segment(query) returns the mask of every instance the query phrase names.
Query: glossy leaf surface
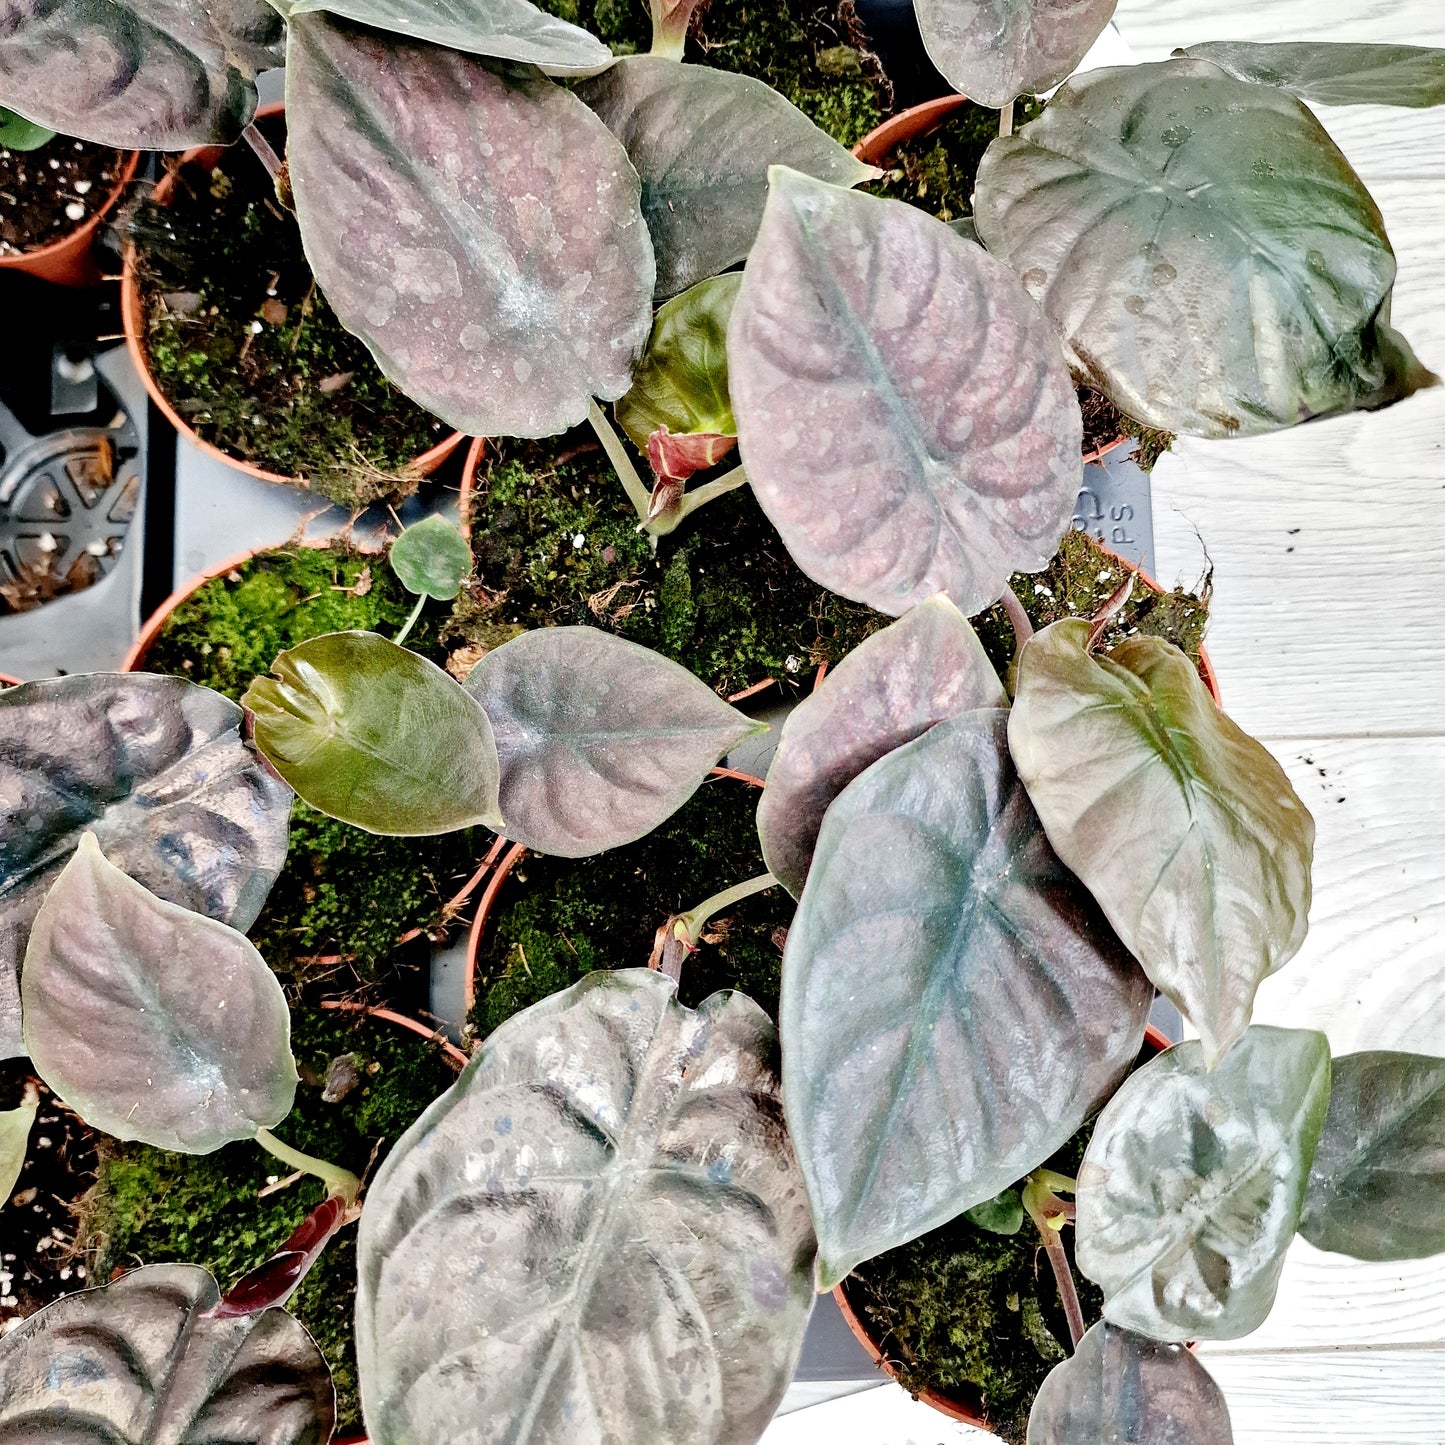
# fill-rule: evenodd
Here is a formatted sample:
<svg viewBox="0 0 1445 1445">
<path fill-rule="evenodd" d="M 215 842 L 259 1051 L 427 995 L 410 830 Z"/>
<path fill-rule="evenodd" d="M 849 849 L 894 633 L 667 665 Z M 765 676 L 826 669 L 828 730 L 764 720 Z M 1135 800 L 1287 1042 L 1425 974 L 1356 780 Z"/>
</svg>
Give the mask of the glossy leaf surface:
<svg viewBox="0 0 1445 1445">
<path fill-rule="evenodd" d="M 1445 1252 L 1445 1058 L 1376 1050 L 1335 1058 L 1329 1111 L 1311 1171 L 1300 1233 L 1318 1248 L 1371 1260 L 1415 1259 Z"/>
<path fill-rule="evenodd" d="M 1386 405 L 1433 381 L 1387 322 L 1396 266 L 1379 211 L 1344 157 L 1303 103 L 1280 89 L 1241 83 L 1204 60 L 1177 60 L 1087 73 L 1063 87 L 1040 118 L 990 147 L 977 173 L 975 222 L 988 249 L 1013 268 L 1056 326 L 1076 374 L 1107 395 L 1122 411 L 1154 428 L 1209 437 L 1259 434 L 1334 412 Z"/>
<path fill-rule="evenodd" d="M 6 1206 L 25 1163 L 30 1132 L 38 1110 L 39 1096 L 32 1083 L 27 1083 L 27 1097 L 14 1108 L 0 1112 L 0 1210 Z"/>
<path fill-rule="evenodd" d="M 755 494 L 803 571 L 825 587 L 895 616 L 942 589 L 967 616 L 996 599 L 1012 571 L 1044 565 L 1069 524 L 1080 481 L 1082 422 L 1075 392 L 1049 326 L 1008 269 L 916 207 L 825 185 L 791 171 L 776 169 L 759 238 L 751 254 L 729 329 L 730 385 L 742 459 Z"/>
<path fill-rule="evenodd" d="M 657 56 L 625 57 L 604 74 L 582 85 L 578 92 L 623 144 L 642 181 L 642 206 L 656 251 L 658 296 L 671 296 L 746 259 L 757 233 L 767 199 L 769 166 L 784 165 L 822 180 L 850 187 L 875 174 L 777 92 L 756 78 L 710 67 L 682 64 Z"/>
<path fill-rule="evenodd" d="M 608 1441 L 623 1445 L 689 1445 L 756 1440 L 786 1389 L 811 1307 L 813 1241 L 804 1190 L 779 1112 L 777 1035 L 761 1009 L 739 993 L 716 994 L 695 1012 L 676 1003 L 671 981 L 657 971 L 600 971 L 502 1023 L 455 1085 L 422 1115 L 388 1156 L 368 1194 L 360 1226 L 357 1343 L 365 1419 L 374 1445 L 462 1438 L 484 1410 L 490 1438 L 537 1442 Z"/>
<path fill-rule="evenodd" d="M 594 74 L 612 64 L 612 51 L 592 34 L 534 6 L 527 0 L 283 0 L 288 18 L 310 13 L 325 13 L 403 37 L 474 55 L 536 66 L 550 76 L 578 76 Z"/>
<path fill-rule="evenodd" d="M 1177 1445 L 1232 1445 L 1233 1437 L 1226 1401 L 1209 1373 L 1189 1350 L 1177 1344 L 1164 1344 L 1100 1320 L 1087 1331 L 1073 1356 L 1054 1368 L 1041 1386 L 1030 1415 L 1026 1445 Z"/>
<path fill-rule="evenodd" d="M 538 74 L 303 14 L 291 22 L 287 74 L 288 161 L 303 241 L 318 282 L 344 325 L 364 340 L 391 381 L 450 425 L 475 436 L 548 436 L 583 421 L 592 395 L 611 401 L 625 392 L 649 329 L 654 272 L 651 243 L 639 208 L 639 182 L 618 142 L 575 96 Z"/>
<path fill-rule="evenodd" d="M 255 715 L 255 745 L 307 803 L 330 816 L 379 834 L 406 836 L 435 834 L 496 821 L 499 766 L 489 718 L 463 688 L 435 664 L 371 632 L 352 631 L 318 636 L 276 656 L 271 677 L 256 678 L 241 701 Z"/>
<path fill-rule="evenodd" d="M 1274 757 L 1219 710 L 1187 655 L 1157 637 L 1132 637 L 1101 658 L 1087 651 L 1089 621 L 1067 618 L 1040 631 L 1023 649 L 1008 733 L 1012 755 L 1056 852 L 1083 881 L 1156 986 L 1177 1004 L 1202 1037 L 1207 1065 L 1212 1065 L 1247 1028 L 1258 984 L 1297 953 L 1308 931 L 1314 822 Z"/>
<path fill-rule="evenodd" d="M 413 594 L 444 600 L 454 599 L 472 568 L 472 551 L 455 524 L 440 515 L 433 514 L 405 529 L 392 545 L 388 559 L 393 570 L 406 589 Z"/>
<path fill-rule="evenodd" d="M 234 1284 L 213 1310 L 219 1316 L 250 1315 L 260 1310 L 283 1305 L 295 1291 L 334 1235 L 355 1218 L 355 1208 L 339 1195 L 331 1193 L 311 1211 L 277 1252 Z"/>
<path fill-rule="evenodd" d="M 334 1392 L 325 1360 L 305 1329 L 284 1310 L 222 1320 L 209 1314 L 220 1295 L 209 1272 L 190 1264 L 159 1264 L 132 1271 L 104 1287 L 67 1295 L 29 1318 L 0 1344 L 0 1439 L 74 1445 L 91 1440 L 112 1445 L 152 1445 L 156 1442 L 244 1441 L 254 1445 L 326 1445 L 335 1419 Z"/>
<path fill-rule="evenodd" d="M 1001 109 L 1020 95 L 1044 92 L 1069 77 L 1103 30 L 1114 12 L 1116 0 L 916 0 L 915 9 L 924 45 L 935 66 L 956 89 L 987 108 Z"/>
<path fill-rule="evenodd" d="M 821 1283 L 834 1284 L 860 1261 L 917 1237 L 1008 1187 L 1059 1149 L 1132 1064 L 1140 1046 L 1153 990 L 1084 891 L 1053 853 L 1007 756 L 1005 712 L 989 708 L 948 719 L 876 763 L 848 786 L 828 810 L 785 952 L 780 1009 L 787 1117 L 807 1182 L 819 1236 Z"/>
<path fill-rule="evenodd" d="M 1234 1339 L 1261 1325 L 1273 1302 L 1287 1247 L 1297 1231 L 1307 1178 L 1326 1113 L 1330 1088 L 1330 1053 L 1322 1033 L 1254 1026 L 1210 1072 L 1196 1040 L 1174 1046 L 1131 1075 L 1101 1113 L 1078 1177 L 1076 1251 L 1079 1268 L 1104 1289 L 1106 1320 L 1161 1340 Z"/>
<path fill-rule="evenodd" d="M 65 135 L 123 149 L 178 150 L 188 146 L 236 141 L 256 110 L 256 73 L 281 64 L 282 20 L 263 0 L 114 0 L 4 0 L 0 5 L 0 103 L 30 120 Z"/>
<path fill-rule="evenodd" d="M 232 928 L 159 899 L 106 860 L 92 834 L 87 834 L 43 903 L 31 933 L 21 980 L 25 1044 L 38 1074 L 88 1124 L 118 1138 L 144 1142 L 157 1148 L 204 1154 L 280 1122 L 291 1110 L 298 1078 L 290 1049 L 290 1015 L 280 983 L 248 939 Z"/>
<path fill-rule="evenodd" d="M 17 972 L 34 915 L 85 830 L 93 830 L 108 858 L 160 897 L 246 930 L 255 920 L 286 857 L 291 795 L 241 739 L 242 710 L 222 695 L 179 679 L 141 674 L 94 674 L 31 682 L 0 693 L 0 1058 L 22 1053 Z"/>
<path fill-rule="evenodd" d="M 742 277 L 738 272 L 703 280 L 658 309 L 644 356 L 636 369 L 632 387 L 615 405 L 616 420 L 640 451 L 646 449 L 653 434 L 663 427 L 676 434 L 700 433 L 730 436 L 736 432 L 728 386 L 727 327 Z"/>
<path fill-rule="evenodd" d="M 941 720 L 973 709 L 1006 707 L 1008 698 L 972 627 L 942 594 L 922 603 L 854 649 L 786 718 L 758 809 L 758 831 L 768 869 L 796 897 L 801 894 L 826 809 L 850 781 L 883 756 L 915 738 Z"/>
<path fill-rule="evenodd" d="M 1311 103 L 1333 106 L 1380 104 L 1417 108 L 1445 104 L 1445 49 L 1398 45 L 1304 42 L 1270 43 L 1216 42 L 1190 46 L 1180 53 L 1215 64 L 1240 80 L 1281 87 Z"/>
<path fill-rule="evenodd" d="M 653 830 L 688 799 L 723 754 L 758 727 L 685 669 L 646 648 L 590 627 L 555 627 L 526 632 L 486 654 L 469 675 L 465 686 L 490 717 L 501 761 L 500 828 L 509 839 L 553 856 L 582 857 L 630 842 Z"/>
</svg>

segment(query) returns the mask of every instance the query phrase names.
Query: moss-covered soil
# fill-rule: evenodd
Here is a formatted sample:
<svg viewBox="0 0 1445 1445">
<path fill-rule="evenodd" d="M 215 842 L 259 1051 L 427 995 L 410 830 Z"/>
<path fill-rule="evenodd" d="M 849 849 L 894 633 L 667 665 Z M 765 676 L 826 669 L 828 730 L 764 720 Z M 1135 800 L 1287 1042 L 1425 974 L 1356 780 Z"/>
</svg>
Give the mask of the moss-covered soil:
<svg viewBox="0 0 1445 1445">
<path fill-rule="evenodd" d="M 169 207 L 146 202 L 130 224 L 139 259 L 138 275 L 146 320 L 143 340 L 153 377 L 177 411 L 201 437 L 235 458 L 300 481 L 348 507 L 406 495 L 417 485 L 408 465 L 448 435 L 448 429 L 385 380 L 365 345 L 343 328 L 311 279 L 295 217 L 276 203 L 265 172 L 247 147 L 237 145 L 211 174 L 195 164 L 180 169 Z"/>
</svg>

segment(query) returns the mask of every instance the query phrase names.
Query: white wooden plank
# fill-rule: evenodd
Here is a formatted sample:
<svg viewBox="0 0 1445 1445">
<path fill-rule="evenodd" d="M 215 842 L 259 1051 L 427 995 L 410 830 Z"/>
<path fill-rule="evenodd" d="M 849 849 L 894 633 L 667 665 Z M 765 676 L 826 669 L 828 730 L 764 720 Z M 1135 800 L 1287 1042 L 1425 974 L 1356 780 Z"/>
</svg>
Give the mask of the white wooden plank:
<svg viewBox="0 0 1445 1445">
<path fill-rule="evenodd" d="M 1123 35 L 1142 59 L 1159 59 L 1176 47 L 1214 40 L 1236 40 L 1262 42 L 1303 39 L 1445 46 L 1445 7 L 1436 0 L 1350 0 L 1350 4 L 1326 0 L 1264 0 L 1260 3 L 1219 3 L 1215 0 L 1119 0 L 1115 20 Z"/>
</svg>

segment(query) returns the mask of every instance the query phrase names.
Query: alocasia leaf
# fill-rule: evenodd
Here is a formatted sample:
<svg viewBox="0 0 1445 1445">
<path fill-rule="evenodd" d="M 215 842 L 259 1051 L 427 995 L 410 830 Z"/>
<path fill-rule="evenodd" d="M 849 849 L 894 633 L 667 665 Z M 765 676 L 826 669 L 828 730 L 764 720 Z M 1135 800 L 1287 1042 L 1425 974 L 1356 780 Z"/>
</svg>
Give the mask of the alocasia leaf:
<svg viewBox="0 0 1445 1445">
<path fill-rule="evenodd" d="M 366 342 L 386 376 L 455 429 L 481 436 L 548 436 L 584 420 L 592 396 L 613 400 L 626 391 L 650 326 L 655 263 L 639 204 L 639 182 L 619 143 L 577 97 L 532 71 L 395 38 L 318 15 L 297 15 L 291 23 L 287 67 L 288 161 L 304 247 L 317 279 L 342 323 Z"/>
<path fill-rule="evenodd" d="M 721 756 L 759 727 L 683 668 L 648 649 L 596 629 L 581 626 L 545 628 L 522 634 L 485 655 L 467 678 L 466 688 L 490 717 L 501 762 L 500 827 L 507 837 L 545 854 L 564 857 L 586 856 L 639 839 L 666 819 L 689 798 Z"/>
<path fill-rule="evenodd" d="M 1283 90 L 1240 82 L 1204 60 L 1177 60 L 1091 72 L 1065 84 L 1038 119 L 989 147 L 977 176 L 975 222 L 988 249 L 1011 265 L 1057 328 L 1074 371 L 1128 414 L 1152 428 L 1210 437 L 1259 434 L 1334 412 L 1387 405 L 1434 381 L 1388 324 L 1396 264 L 1379 211 L 1358 177 L 1306 106 Z"/>
<path fill-rule="evenodd" d="M 39 1094 L 31 1080 L 26 1087 L 25 1095 L 16 1107 L 0 1112 L 0 1209 L 4 1209 L 23 1168 L 27 1152 L 29 1135 L 38 1110 Z"/>
<path fill-rule="evenodd" d="M 439 515 L 433 514 L 405 529 L 391 546 L 388 559 L 393 570 L 406 589 L 415 595 L 448 600 L 456 597 L 463 581 L 472 571 L 471 549 L 454 523 Z"/>
<path fill-rule="evenodd" d="M 916 740 L 890 753 L 849 784 L 828 811 L 785 951 L 780 1009 L 787 1117 L 807 1183 L 819 1237 L 821 1283 L 834 1284 L 860 1261 L 919 1236 L 1012 1185 L 1066 1142 L 1134 1062 L 1154 992 L 1084 890 L 1053 853 L 1007 756 L 1005 712 L 987 708 L 942 721 Z"/>
<path fill-rule="evenodd" d="M 373 1445 L 463 1438 L 484 1418 L 489 1438 L 535 1442 L 608 1441 L 618 1445 L 743 1445 L 758 1438 L 787 1387 L 810 1310 L 814 1244 L 802 1182 L 779 1114 L 777 1037 L 763 1011 L 740 993 L 716 994 L 695 1011 L 677 1004 L 671 981 L 657 971 L 599 971 L 501 1024 L 454 1086 L 425 1112 L 390 1153 L 365 1199 L 358 1244 L 357 1351 L 365 1420 Z"/>
<path fill-rule="evenodd" d="M 1322 1033 L 1253 1026 L 1211 1072 L 1197 1040 L 1174 1046 L 1131 1075 L 1100 1114 L 1078 1177 L 1076 1254 L 1079 1268 L 1104 1289 L 1106 1320 L 1160 1340 L 1231 1339 L 1248 1334 L 1263 1322 L 1273 1302 L 1286 1250 L 1298 1227 L 1307 1178 L 1326 1115 L 1330 1089 L 1330 1052 Z"/>
<path fill-rule="evenodd" d="M 0 7 L 0 104 L 51 130 L 118 149 L 169 149 L 236 140 L 257 109 L 256 74 L 281 63 L 282 20 L 263 0 L 35 0 L 5 0 Z"/>
<path fill-rule="evenodd" d="M 972 1207 L 964 1212 L 966 1218 L 977 1227 L 993 1233 L 1010 1236 L 1018 1233 L 1023 1224 L 1025 1213 L 1019 1191 L 1011 1187 L 993 1198 Z"/>
<path fill-rule="evenodd" d="M 290 1015 L 277 977 L 243 933 L 158 898 L 105 859 L 93 834 L 87 833 L 49 893 L 32 927 L 21 980 L 25 1044 L 36 1070 L 51 1088 L 94 1129 L 164 1149 L 204 1154 L 280 1122 L 291 1109 L 298 1077 L 290 1049 Z"/>
<path fill-rule="evenodd" d="M 777 167 L 761 231 L 748 263 L 729 329 L 730 386 L 742 460 L 757 498 L 801 568 L 823 586 L 895 616 L 942 589 L 967 616 L 997 598 L 1013 571 L 1044 565 L 1067 529 L 1080 484 L 1082 423 L 1077 397 L 1049 326 L 1009 269 L 917 207 L 837 188 Z"/>
<path fill-rule="evenodd" d="M 1276 43 L 1216 42 L 1195 45 L 1174 53 L 1213 63 L 1240 80 L 1281 87 L 1314 104 L 1337 106 L 1380 104 L 1417 108 L 1445 104 L 1445 49 L 1402 45 L 1329 43 L 1304 41 Z"/>
<path fill-rule="evenodd" d="M 973 709 L 1006 707 L 1008 698 L 972 627 L 942 593 L 922 603 L 854 649 L 786 719 L 757 812 L 758 833 L 769 871 L 796 897 L 801 894 L 823 818 L 830 804 L 850 781 L 883 756 L 915 738 L 941 720 Z"/>
<path fill-rule="evenodd" d="M 328 815 L 380 835 L 419 836 L 496 823 L 499 770 L 496 745 L 487 715 L 457 682 L 436 665 L 372 632 L 351 631 L 317 636 L 277 655 L 270 677 L 256 678 L 241 701 L 254 715 L 255 746 L 308 804 Z"/>
<path fill-rule="evenodd" d="M 999 110 L 1021 95 L 1044 92 L 1070 76 L 1112 17 L 1117 0 L 915 0 L 915 9 L 924 46 L 937 69 L 959 91 L 984 106 Z"/>
<path fill-rule="evenodd" d="M 1053 1368 L 1040 1388 L 1030 1414 L 1026 1445 L 1119 1445 L 1126 1441 L 1143 1445 L 1232 1445 L 1232 1430 L 1224 1395 L 1202 1364 L 1183 1345 L 1162 1343 L 1100 1320 L 1086 1332 L 1073 1356 Z"/>
<path fill-rule="evenodd" d="M 1131 637 L 1102 658 L 1088 651 L 1089 621 L 1067 618 L 1037 633 L 1023 648 L 1008 735 L 1013 758 L 1055 851 L 1082 880 L 1156 986 L 1177 1005 L 1202 1036 L 1206 1064 L 1211 1067 L 1246 1029 L 1259 983 L 1295 955 L 1307 935 L 1314 821 L 1273 756 L 1220 711 L 1186 654 L 1158 637 Z"/>
<path fill-rule="evenodd" d="M 274 0 L 290 19 L 307 13 L 326 13 L 398 36 L 480 56 L 536 66 L 546 74 L 563 77 L 596 74 L 614 62 L 610 48 L 588 32 L 536 7 L 527 0 Z"/>
<path fill-rule="evenodd" d="M 784 165 L 822 180 L 850 187 L 876 174 L 777 92 L 757 78 L 709 67 L 683 64 L 658 56 L 625 57 L 602 75 L 580 86 L 578 93 L 624 145 L 642 183 L 642 207 L 657 255 L 657 295 L 669 297 L 745 259 L 757 234 L 767 197 L 769 166 Z"/>
<path fill-rule="evenodd" d="M 326 1445 L 335 1421 L 334 1391 L 324 1357 L 304 1328 L 282 1309 L 227 1319 L 211 1314 L 220 1294 L 210 1273 L 195 1265 L 170 1263 L 133 1270 L 106 1286 L 68 1295 L 35 1314 L 0 1341 L 0 1437 L 8 1441 L 104 1442 L 108 1445 L 151 1445 L 155 1442 L 247 1441 L 257 1445 Z"/>
<path fill-rule="evenodd" d="M 16 974 L 34 914 L 85 830 L 93 830 L 107 856 L 158 896 L 244 930 L 255 920 L 286 858 L 291 794 L 241 739 L 242 709 L 214 691 L 171 677 L 137 674 L 92 674 L 32 682 L 0 692 L 0 1058 L 23 1053 Z"/>
<path fill-rule="evenodd" d="M 616 420 L 639 450 L 645 450 L 659 427 L 680 435 L 699 433 L 733 437 L 736 431 L 728 388 L 727 327 L 742 278 L 741 273 L 730 273 L 703 281 L 661 306 L 657 313 L 644 354 L 635 371 L 631 388 L 615 405 Z"/>
<path fill-rule="evenodd" d="M 1300 1233 L 1316 1247 L 1369 1260 L 1415 1259 L 1445 1252 L 1445 1058 L 1376 1050 L 1335 1058 L 1329 1111 L 1310 1175 Z"/>
<path fill-rule="evenodd" d="M 46 144 L 55 137 L 55 132 L 4 109 L 0 109 L 0 147 L 15 152 L 24 152 L 35 149 Z"/>
</svg>

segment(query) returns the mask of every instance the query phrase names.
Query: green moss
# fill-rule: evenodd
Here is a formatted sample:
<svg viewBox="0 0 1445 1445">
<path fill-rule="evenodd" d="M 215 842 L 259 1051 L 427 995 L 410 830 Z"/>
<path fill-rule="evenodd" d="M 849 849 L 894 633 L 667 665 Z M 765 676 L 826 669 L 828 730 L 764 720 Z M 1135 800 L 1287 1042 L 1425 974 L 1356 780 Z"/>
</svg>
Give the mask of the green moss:
<svg viewBox="0 0 1445 1445">
<path fill-rule="evenodd" d="M 401 497 L 416 488 L 408 464 L 448 435 L 444 426 L 385 380 L 363 342 L 345 330 L 314 285 L 295 218 L 269 197 L 267 177 L 244 146 L 209 175 L 197 165 L 182 168 L 169 208 L 145 202 L 132 222 L 146 319 L 144 343 L 154 377 L 174 407 L 202 438 L 234 457 L 299 480 L 346 506 L 361 506 L 380 497 Z"/>
<path fill-rule="evenodd" d="M 93 1278 L 104 1280 L 114 1270 L 173 1260 L 208 1267 L 224 1289 L 271 1256 L 324 1196 L 323 1186 L 309 1177 L 263 1197 L 259 1191 L 289 1171 L 256 1145 L 246 1141 L 199 1158 L 118 1142 L 103 1163 L 81 1237 Z M 380 1142 L 377 1163 L 408 1125 L 456 1077 L 432 1045 L 392 1026 L 349 1015 L 302 1007 L 293 1013 L 292 1045 L 302 1078 L 293 1112 L 275 1131 L 287 1143 L 359 1173 L 366 1171 Z M 340 1429 L 360 1426 L 352 1319 L 356 1272 L 354 1227 L 348 1227 L 330 1243 L 289 1306 L 328 1356 L 336 1381 Z M 356 1053 L 363 1083 L 336 1103 L 325 1102 L 322 1087 L 330 1061 L 346 1053 Z"/>
<path fill-rule="evenodd" d="M 710 779 L 674 817 L 640 842 L 585 860 L 530 857 L 521 862 L 501 894 L 478 957 L 477 998 L 471 1021 L 483 1037 L 517 1011 L 578 980 L 593 969 L 645 966 L 658 929 L 672 916 L 694 907 L 724 887 L 764 872 L 754 821 L 758 790 L 734 780 Z M 794 902 L 780 886 L 746 900 L 712 923 L 699 949 L 683 965 L 680 997 L 692 1007 L 720 989 L 738 988 L 775 1016 L 782 949 L 776 935 L 790 923 Z"/>
<path fill-rule="evenodd" d="M 1176 438 L 1175 434 L 1150 428 L 1121 414 L 1122 428 L 1125 434 L 1135 439 L 1136 444 L 1133 450 L 1133 459 L 1144 472 L 1151 472 L 1161 456 L 1171 449 Z"/>
</svg>

